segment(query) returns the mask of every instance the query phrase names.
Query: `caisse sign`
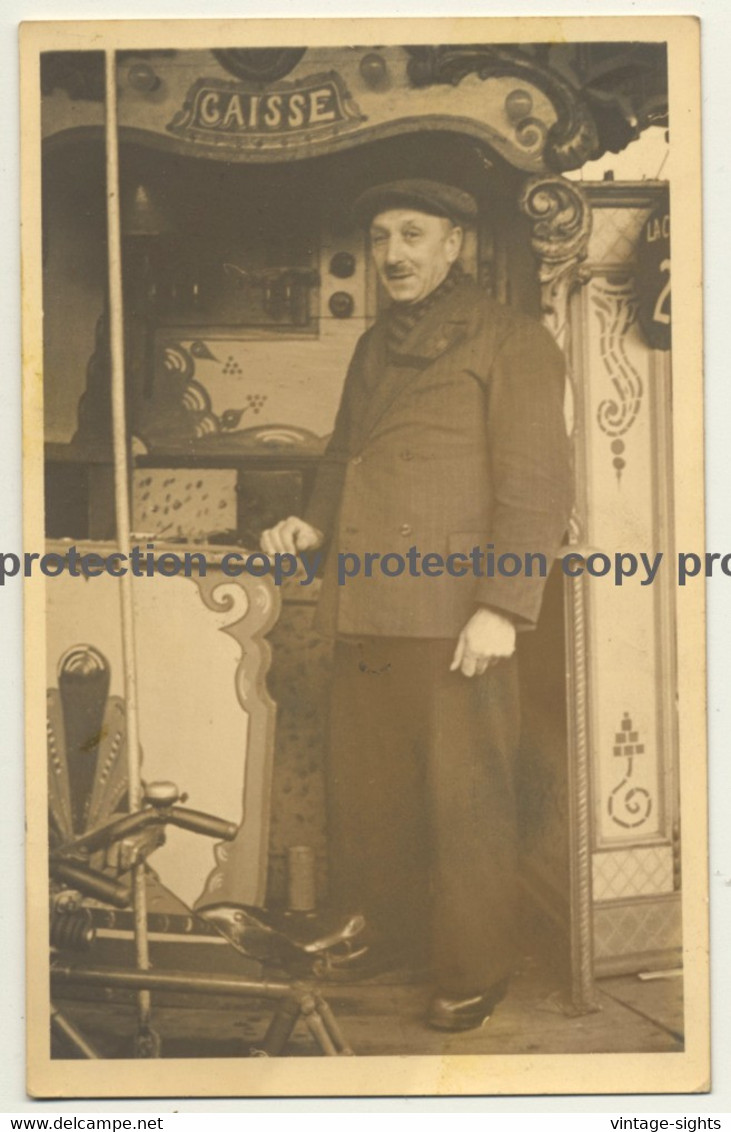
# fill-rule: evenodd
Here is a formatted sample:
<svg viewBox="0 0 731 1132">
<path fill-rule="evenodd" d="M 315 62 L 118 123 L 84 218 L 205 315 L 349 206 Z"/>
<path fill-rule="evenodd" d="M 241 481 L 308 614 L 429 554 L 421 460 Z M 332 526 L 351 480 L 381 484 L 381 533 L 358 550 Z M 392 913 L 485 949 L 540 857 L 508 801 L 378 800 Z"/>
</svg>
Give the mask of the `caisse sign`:
<svg viewBox="0 0 731 1132">
<path fill-rule="evenodd" d="M 670 349 L 671 337 L 671 279 L 669 202 L 667 198 L 654 209 L 643 228 L 638 253 L 637 287 L 639 300 L 638 318 L 646 341 L 652 348 L 666 350 Z"/>
<path fill-rule="evenodd" d="M 312 76 L 294 83 L 280 83 L 268 89 L 253 89 L 244 84 L 213 79 L 200 79 L 190 89 L 183 107 L 167 127 L 171 133 L 193 140 L 225 145 L 238 149 L 285 145 L 291 140 L 335 132 L 358 125 L 364 118 L 339 76 L 334 72 Z"/>
</svg>

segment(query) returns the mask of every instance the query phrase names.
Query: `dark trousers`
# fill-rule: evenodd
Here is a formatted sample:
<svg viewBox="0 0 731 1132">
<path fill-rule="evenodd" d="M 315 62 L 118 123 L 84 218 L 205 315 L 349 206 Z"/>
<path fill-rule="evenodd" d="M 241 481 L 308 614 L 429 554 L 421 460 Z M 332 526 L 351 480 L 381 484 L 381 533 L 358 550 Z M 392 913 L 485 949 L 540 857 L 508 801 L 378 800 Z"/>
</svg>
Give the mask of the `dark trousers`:
<svg viewBox="0 0 731 1132">
<path fill-rule="evenodd" d="M 519 710 L 516 658 L 499 663 L 473 679 L 449 671 L 455 641 L 375 637 L 336 642 L 331 710 L 328 775 L 329 869 L 331 896 L 340 906 L 364 912 L 375 935 L 415 949 L 420 939 L 426 944 L 434 980 L 441 990 L 458 996 L 478 993 L 509 973 L 515 958 L 516 834 L 513 765 L 518 738 Z"/>
</svg>

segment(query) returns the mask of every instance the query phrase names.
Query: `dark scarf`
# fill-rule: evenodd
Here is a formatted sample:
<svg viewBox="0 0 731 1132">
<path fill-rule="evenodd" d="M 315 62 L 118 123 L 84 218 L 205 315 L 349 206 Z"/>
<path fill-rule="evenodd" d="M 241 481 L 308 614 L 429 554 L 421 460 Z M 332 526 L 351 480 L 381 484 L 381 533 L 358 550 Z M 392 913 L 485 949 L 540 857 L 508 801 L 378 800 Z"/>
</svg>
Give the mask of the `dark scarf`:
<svg viewBox="0 0 731 1132">
<path fill-rule="evenodd" d="M 465 277 L 465 273 L 461 265 L 457 261 L 451 268 L 444 280 L 422 300 L 412 304 L 394 302 L 385 315 L 388 320 L 387 341 L 389 350 L 397 351 L 414 328 L 441 298 L 449 294 Z"/>
</svg>

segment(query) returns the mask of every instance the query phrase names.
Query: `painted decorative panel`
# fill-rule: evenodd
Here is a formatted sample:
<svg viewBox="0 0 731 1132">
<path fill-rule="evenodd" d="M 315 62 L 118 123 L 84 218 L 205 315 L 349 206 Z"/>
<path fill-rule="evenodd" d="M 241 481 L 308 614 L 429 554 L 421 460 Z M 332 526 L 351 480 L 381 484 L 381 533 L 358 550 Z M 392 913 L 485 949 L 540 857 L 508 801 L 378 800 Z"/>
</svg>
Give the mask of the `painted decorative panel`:
<svg viewBox="0 0 731 1132">
<path fill-rule="evenodd" d="M 659 482 L 665 471 L 661 449 L 669 440 L 659 434 L 669 392 L 638 327 L 633 258 L 637 240 L 651 208 L 647 207 L 596 207 L 589 253 L 592 274 L 581 293 L 580 310 L 583 326 L 582 425 L 586 479 L 581 521 L 583 553 L 604 553 L 613 564 L 616 553 L 644 554 L 649 565 L 659 551 L 668 558 L 666 504 Z M 673 583 L 666 560 L 650 584 L 646 567 L 640 563 L 636 574 L 617 586 L 613 568 L 603 577 L 593 577 L 585 583 L 589 620 L 588 656 L 593 693 L 590 710 L 593 753 L 595 845 L 601 848 L 670 839 L 666 779 L 673 741 L 662 704 L 671 674 L 671 659 L 666 653 L 667 588 Z M 619 866 L 610 888 L 612 896 L 631 894 L 634 882 Z M 654 892 L 665 891 L 665 873 L 644 881 Z"/>
<path fill-rule="evenodd" d="M 650 212 L 650 208 L 632 208 L 616 205 L 594 209 L 592 231 L 589 247 L 589 256 L 592 262 L 606 266 L 617 264 L 625 266 L 634 259 L 643 224 Z"/>
<path fill-rule="evenodd" d="M 152 350 L 154 369 L 149 390 L 139 404 L 133 425 L 140 442 L 149 450 L 194 446 L 197 453 L 249 449 L 258 444 L 262 450 L 291 449 L 319 451 L 332 428 L 344 378 L 357 339 L 366 327 L 366 285 L 362 235 L 358 232 L 345 235 L 323 231 L 319 248 L 317 302 L 312 331 L 297 332 L 295 328 L 260 328 L 162 326 L 157 329 Z M 350 256 L 353 271 L 345 281 L 332 271 L 333 261 L 336 256 Z M 338 302 L 346 295 L 352 304 L 352 312 L 344 318 Z M 222 263 L 219 267 L 233 270 L 236 265 Z"/>
<path fill-rule="evenodd" d="M 672 892 L 674 888 L 674 867 L 672 846 L 661 845 L 644 848 L 634 848 L 593 854 L 593 893 L 595 901 L 599 902 L 622 898 Z"/>
<path fill-rule="evenodd" d="M 594 910 L 594 958 L 599 967 L 611 961 L 616 965 L 623 959 L 629 961 L 634 960 L 633 966 L 642 966 L 641 956 L 653 953 L 666 953 L 680 949 L 682 942 L 682 925 L 680 904 L 677 899 L 660 897 L 656 899 L 630 900 L 599 905 Z"/>
<path fill-rule="evenodd" d="M 151 536 L 169 539 L 184 538 L 199 542 L 217 532 L 237 530 L 236 470 L 198 469 L 136 469 L 133 475 L 132 508 L 132 528 L 140 537 Z"/>
<path fill-rule="evenodd" d="M 205 342 L 183 337 L 166 328 L 157 335 L 155 392 L 148 410 L 137 426 L 141 438 L 152 446 L 172 443 L 180 432 L 183 440 L 192 435 L 183 425 L 193 418 L 192 439 L 235 441 L 236 434 L 253 427 L 292 425 L 317 437 L 331 431 L 345 373 L 359 331 L 365 330 L 365 322 L 351 320 L 344 330 L 341 325 L 323 330 L 319 340 L 256 340 L 231 335 L 214 340 L 207 337 Z M 173 418 L 177 411 L 182 425 Z"/>
</svg>

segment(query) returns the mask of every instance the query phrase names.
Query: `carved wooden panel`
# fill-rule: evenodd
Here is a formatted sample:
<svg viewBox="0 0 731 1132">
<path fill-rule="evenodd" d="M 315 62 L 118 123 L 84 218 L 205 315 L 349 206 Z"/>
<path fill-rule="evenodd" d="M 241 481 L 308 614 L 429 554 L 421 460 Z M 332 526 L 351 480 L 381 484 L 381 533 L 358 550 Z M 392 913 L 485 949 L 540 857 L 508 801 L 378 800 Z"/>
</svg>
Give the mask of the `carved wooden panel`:
<svg viewBox="0 0 731 1132">
<path fill-rule="evenodd" d="M 616 586 L 611 575 L 582 582 L 587 632 L 585 658 L 587 690 L 585 724 L 591 767 L 591 840 L 595 949 L 594 959 L 605 972 L 632 969 L 655 956 L 670 953 L 679 941 L 678 871 L 676 867 L 677 809 L 675 690 L 674 587 L 671 481 L 671 357 L 649 349 L 637 321 L 635 258 L 641 232 L 662 185 L 597 185 L 586 190 L 593 207 L 593 227 L 588 249 L 586 285 L 574 297 L 571 313 L 576 400 L 576 455 L 581 474 L 576 518 L 577 540 L 584 552 L 664 554 L 663 562 L 653 583 L 641 587 L 638 576 Z"/>
</svg>

